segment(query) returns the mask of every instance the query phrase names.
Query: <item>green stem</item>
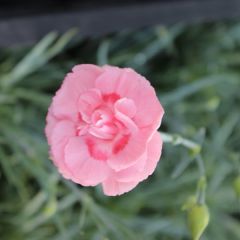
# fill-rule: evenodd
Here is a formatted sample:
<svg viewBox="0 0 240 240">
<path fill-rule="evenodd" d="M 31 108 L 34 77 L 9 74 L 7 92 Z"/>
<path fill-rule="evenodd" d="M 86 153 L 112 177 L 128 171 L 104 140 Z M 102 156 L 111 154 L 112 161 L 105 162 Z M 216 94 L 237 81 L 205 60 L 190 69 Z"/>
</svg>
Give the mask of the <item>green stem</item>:
<svg viewBox="0 0 240 240">
<path fill-rule="evenodd" d="M 163 142 L 170 143 L 172 143 L 174 145 L 181 145 L 191 150 L 197 151 L 197 149 L 200 153 L 201 148 L 200 144 L 197 144 L 197 143 L 183 137 L 177 134 L 169 134 L 164 132 L 160 132 Z"/>
<path fill-rule="evenodd" d="M 200 154 L 199 153 L 196 157 L 196 160 L 199 168 L 200 176 L 200 177 L 204 177 L 205 175 L 205 168 L 203 160 Z"/>
<path fill-rule="evenodd" d="M 192 154 L 196 160 L 199 169 L 200 175 L 200 177 L 205 176 L 205 170 L 204 163 L 200 155 L 201 147 L 201 145 L 188 139 L 182 137 L 182 136 L 175 134 L 171 134 L 163 132 L 160 132 L 163 142 L 168 143 L 170 143 L 174 145 L 181 145 L 190 150 Z"/>
<path fill-rule="evenodd" d="M 207 177 L 203 176 L 199 179 L 198 183 L 197 190 L 196 198 L 197 196 L 197 203 L 201 205 L 205 204 L 205 199 L 206 189 L 207 181 L 206 183 L 206 178 Z"/>
</svg>

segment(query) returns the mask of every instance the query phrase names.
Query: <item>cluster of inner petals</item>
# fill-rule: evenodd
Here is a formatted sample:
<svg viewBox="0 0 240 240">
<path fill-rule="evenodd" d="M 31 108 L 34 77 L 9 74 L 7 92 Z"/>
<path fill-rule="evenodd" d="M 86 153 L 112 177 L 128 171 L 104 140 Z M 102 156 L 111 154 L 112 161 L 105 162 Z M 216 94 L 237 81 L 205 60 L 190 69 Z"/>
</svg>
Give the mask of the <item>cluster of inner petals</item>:
<svg viewBox="0 0 240 240">
<path fill-rule="evenodd" d="M 134 102 L 130 99 L 121 97 L 115 93 L 107 94 L 102 95 L 100 91 L 96 89 L 91 89 L 84 93 L 79 97 L 78 108 L 78 118 L 76 126 L 77 131 L 76 135 L 84 138 L 90 154 L 95 160 L 107 160 L 108 155 L 115 154 L 124 149 L 128 142 L 129 138 L 134 132 L 138 131 L 138 128 L 133 119 L 136 113 L 136 108 Z M 108 144 L 108 149 L 102 149 L 100 145 L 104 142 L 104 145 Z"/>
</svg>

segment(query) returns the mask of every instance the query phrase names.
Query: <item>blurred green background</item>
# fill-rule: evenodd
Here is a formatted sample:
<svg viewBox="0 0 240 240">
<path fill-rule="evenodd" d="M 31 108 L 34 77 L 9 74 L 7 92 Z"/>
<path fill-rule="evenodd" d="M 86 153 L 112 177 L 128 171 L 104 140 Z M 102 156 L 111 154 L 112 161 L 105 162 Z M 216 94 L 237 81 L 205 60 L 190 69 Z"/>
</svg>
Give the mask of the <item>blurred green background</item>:
<svg viewBox="0 0 240 240">
<path fill-rule="evenodd" d="M 165 143 L 161 160 L 154 174 L 127 194 L 114 198 L 104 196 L 100 188 L 84 188 L 62 178 L 58 173 L 48 157 L 48 146 L 44 135 L 45 117 L 51 98 L 59 87 L 65 75 L 75 64 L 84 63 L 108 64 L 131 67 L 147 77 L 155 88 L 166 112 L 160 131 L 175 133 L 198 142 L 203 141 L 202 155 L 208 181 L 206 200 L 211 216 L 209 225 L 201 240 L 240 240 L 240 204 L 234 191 L 233 182 L 240 172 L 240 154 L 239 150 L 240 134 L 239 122 L 240 118 L 240 22 L 219 22 L 186 26 L 180 24 L 167 27 L 161 26 L 135 31 L 124 31 L 102 37 L 87 39 L 74 38 L 75 31 L 71 30 L 61 37 L 52 32 L 34 46 L 0 49 L 0 240 L 7 240 L 80 240 L 135 240 L 186 240 L 190 239 L 186 221 L 186 213 L 180 209 L 189 196 L 195 194 L 199 173 L 197 165 L 191 153 L 184 147 Z M 203 128 L 206 132 L 204 141 L 198 138 Z"/>
</svg>

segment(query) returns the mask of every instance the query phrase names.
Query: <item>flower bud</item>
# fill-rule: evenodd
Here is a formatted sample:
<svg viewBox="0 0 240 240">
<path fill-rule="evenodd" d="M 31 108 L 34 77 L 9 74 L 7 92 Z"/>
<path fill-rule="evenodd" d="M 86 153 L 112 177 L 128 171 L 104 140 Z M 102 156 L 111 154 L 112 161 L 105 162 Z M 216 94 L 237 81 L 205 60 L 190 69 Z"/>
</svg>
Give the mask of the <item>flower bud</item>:
<svg viewBox="0 0 240 240">
<path fill-rule="evenodd" d="M 193 240 L 199 240 L 201 236 L 206 228 L 209 222 L 210 214 L 209 216 L 208 206 L 207 208 L 206 204 L 200 204 L 196 203 L 188 210 L 187 215 L 188 226 Z"/>
<path fill-rule="evenodd" d="M 240 175 L 234 180 L 233 185 L 233 187 L 235 191 L 237 198 L 239 198 L 240 200 Z"/>
</svg>

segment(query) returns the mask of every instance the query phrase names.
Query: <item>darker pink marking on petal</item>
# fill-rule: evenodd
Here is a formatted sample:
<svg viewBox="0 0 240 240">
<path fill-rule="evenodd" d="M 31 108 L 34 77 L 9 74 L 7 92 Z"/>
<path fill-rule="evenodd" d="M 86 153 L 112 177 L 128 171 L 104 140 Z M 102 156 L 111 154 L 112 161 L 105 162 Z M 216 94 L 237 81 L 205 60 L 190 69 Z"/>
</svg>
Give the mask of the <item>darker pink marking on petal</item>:
<svg viewBox="0 0 240 240">
<path fill-rule="evenodd" d="M 119 99 L 120 99 L 120 96 L 119 95 L 115 93 L 110 93 L 112 94 L 105 94 L 102 96 L 103 100 L 103 101 L 108 102 L 114 103 L 115 102 Z"/>
<path fill-rule="evenodd" d="M 113 148 L 113 153 L 116 154 L 120 151 L 123 150 L 127 143 L 128 143 L 129 139 L 129 135 L 125 135 L 119 139 L 115 144 Z"/>
<path fill-rule="evenodd" d="M 86 141 L 86 145 L 87 145 L 90 156 L 97 160 L 104 161 L 108 160 L 107 159 L 107 154 L 106 154 L 99 149 L 98 150 L 96 144 L 93 139 L 87 138 Z"/>
</svg>

